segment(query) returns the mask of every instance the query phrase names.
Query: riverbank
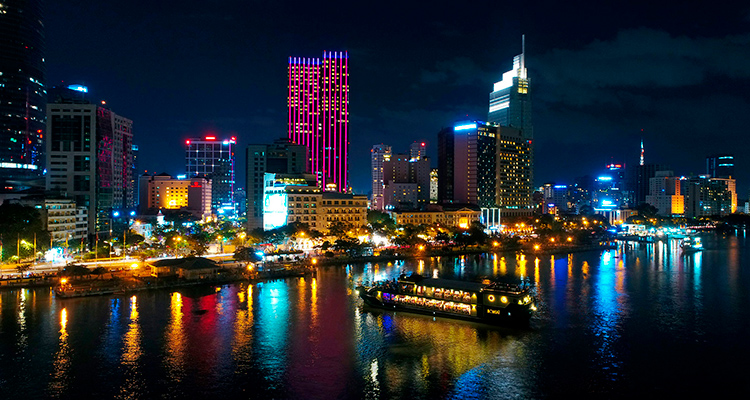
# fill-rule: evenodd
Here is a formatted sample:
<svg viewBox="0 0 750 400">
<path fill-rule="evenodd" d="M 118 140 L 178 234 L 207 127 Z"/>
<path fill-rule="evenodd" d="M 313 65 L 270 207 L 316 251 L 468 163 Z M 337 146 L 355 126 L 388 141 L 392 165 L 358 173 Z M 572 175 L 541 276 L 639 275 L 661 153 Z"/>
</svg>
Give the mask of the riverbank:
<svg viewBox="0 0 750 400">
<path fill-rule="evenodd" d="M 444 249 L 446 248 L 420 251 L 416 251 L 409 249 L 403 252 L 396 252 L 393 254 L 384 254 L 369 256 L 351 256 L 339 255 L 332 257 L 319 257 L 314 260 L 317 265 L 337 265 L 364 262 L 374 262 L 404 260 L 422 259 L 436 257 L 450 257 L 457 256 L 489 253 L 498 254 L 512 254 L 521 253 L 527 256 L 536 256 L 575 253 L 589 251 L 605 250 L 616 249 L 616 245 L 613 241 L 600 244 L 582 246 L 568 245 L 547 246 L 536 249 L 532 246 L 521 246 L 511 249 L 501 249 L 482 247 L 455 249 Z M 313 261 L 305 261 L 310 263 Z"/>
</svg>

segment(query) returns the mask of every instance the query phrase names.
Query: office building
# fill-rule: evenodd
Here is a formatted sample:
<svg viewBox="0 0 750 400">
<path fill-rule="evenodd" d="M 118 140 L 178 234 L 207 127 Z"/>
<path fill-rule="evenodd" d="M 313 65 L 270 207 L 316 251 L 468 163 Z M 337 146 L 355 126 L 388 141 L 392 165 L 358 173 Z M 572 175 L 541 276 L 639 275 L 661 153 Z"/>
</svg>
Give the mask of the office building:
<svg viewBox="0 0 750 400">
<path fill-rule="evenodd" d="M 735 176 L 734 169 L 734 155 L 723 154 L 721 155 L 716 155 L 707 157 L 707 174 L 712 178 L 732 178 Z"/>
<path fill-rule="evenodd" d="M 384 200 L 384 176 L 383 163 L 390 160 L 392 150 L 391 147 L 384 144 L 377 144 L 372 147 L 371 152 L 372 193 L 371 202 L 372 209 L 382 211 L 385 205 Z"/>
<path fill-rule="evenodd" d="M 410 159 L 415 160 L 419 160 L 426 157 L 427 147 L 425 142 L 415 142 L 410 145 L 409 153 L 410 155 Z"/>
<path fill-rule="evenodd" d="M 521 130 L 478 121 L 464 121 L 442 130 L 438 133 L 438 163 L 440 167 L 438 174 L 438 202 L 443 203 L 465 203 L 478 205 L 482 208 L 502 208 L 506 215 L 517 214 L 529 214 L 531 209 L 531 178 L 532 174 L 531 155 L 531 140 L 525 138 Z"/>
<path fill-rule="evenodd" d="M 47 106 L 47 135 L 46 144 L 48 172 L 46 179 L 48 189 L 60 192 L 76 201 L 77 205 L 88 209 L 88 230 L 90 234 L 110 230 L 113 217 L 134 211 L 135 201 L 132 174 L 132 158 L 133 121 L 118 115 L 103 105 L 93 104 L 82 95 L 88 90 L 84 87 L 79 87 L 74 90 L 67 88 L 53 88 L 50 92 L 50 101 Z"/>
<path fill-rule="evenodd" d="M 436 204 L 438 201 L 438 177 L 439 173 L 437 168 L 433 168 L 430 172 L 430 204 Z"/>
<path fill-rule="evenodd" d="M 40 213 L 41 220 L 43 224 L 43 228 L 50 233 L 51 245 L 61 246 L 70 240 L 77 240 L 86 239 L 88 232 L 88 216 L 86 208 L 77 206 L 76 202 L 71 199 L 46 197 L 42 195 L 34 195 L 24 197 L 20 199 L 10 200 L 13 203 L 36 208 Z"/>
<path fill-rule="evenodd" d="M 248 230 L 263 228 L 264 208 L 264 177 L 266 173 L 283 174 L 302 174 L 309 173 L 308 156 L 309 152 L 306 146 L 294 144 L 287 138 L 275 140 L 273 144 L 251 144 L 246 147 L 246 157 L 247 223 Z M 317 185 L 314 179 L 312 185 Z"/>
<path fill-rule="evenodd" d="M 349 77 L 347 52 L 331 52 L 325 51 L 322 58 L 306 58 L 290 57 L 288 69 L 288 137 L 293 143 L 303 145 L 309 149 L 308 158 L 309 171 L 318 176 L 320 187 L 341 192 L 349 191 L 348 157 L 349 153 Z"/>
<path fill-rule="evenodd" d="M 430 158 L 422 156 L 414 157 L 410 154 L 391 154 L 388 160 L 383 162 L 383 199 L 384 209 L 398 208 L 403 209 L 414 209 L 423 207 L 429 203 L 430 171 Z"/>
<path fill-rule="evenodd" d="M 708 175 L 699 175 L 701 176 L 688 178 L 681 187 L 681 191 L 684 196 L 685 202 L 685 216 L 689 218 L 695 218 L 705 216 L 724 216 L 736 211 L 736 183 L 734 179 L 722 178 L 712 178 Z"/>
<path fill-rule="evenodd" d="M 141 195 L 139 202 L 139 214 L 156 214 L 160 209 L 171 210 L 182 210 L 190 212 L 196 218 L 202 220 L 212 215 L 212 181 L 206 178 L 198 177 L 187 179 L 175 178 L 165 173 L 155 175 L 144 175 L 139 178 L 139 191 Z"/>
<path fill-rule="evenodd" d="M 0 100 L 0 172 L 0 191 L 15 192 L 33 187 L 43 189 L 45 184 L 43 174 L 45 167 L 45 154 L 44 137 L 46 126 L 45 112 L 47 99 L 45 84 L 45 65 L 44 58 L 45 50 L 44 13 L 43 0 L 14 1 L 0 2 Z"/>
<path fill-rule="evenodd" d="M 502 75 L 502 80 L 495 83 L 489 97 L 489 105 L 488 122 L 508 127 L 512 127 L 522 130 L 525 139 L 533 140 L 533 129 L 531 117 L 531 97 L 530 82 L 525 62 L 525 38 L 522 37 L 522 53 L 514 57 L 513 68 Z"/>
<path fill-rule="evenodd" d="M 649 193 L 650 187 L 650 179 L 656 176 L 656 171 L 666 171 L 671 169 L 668 166 L 660 164 L 640 164 L 629 170 L 628 176 L 629 174 L 628 190 L 632 193 L 632 202 L 628 205 L 633 208 L 634 208 L 641 204 L 646 202 L 646 197 Z"/>
<path fill-rule="evenodd" d="M 684 197 L 682 194 L 681 185 L 682 179 L 673 175 L 673 171 L 657 171 L 654 177 L 650 179 L 650 193 L 646 197 L 646 203 L 658 209 L 658 214 L 666 217 L 679 216 L 684 215 Z"/>
<path fill-rule="evenodd" d="M 211 180 L 212 194 L 212 212 L 221 215 L 236 215 L 236 209 L 234 201 L 235 175 L 234 165 L 235 159 L 234 147 L 236 143 L 236 137 L 220 140 L 214 135 L 207 135 L 202 138 L 191 138 L 185 141 L 186 147 L 186 173 L 188 178 L 206 178 Z"/>
</svg>

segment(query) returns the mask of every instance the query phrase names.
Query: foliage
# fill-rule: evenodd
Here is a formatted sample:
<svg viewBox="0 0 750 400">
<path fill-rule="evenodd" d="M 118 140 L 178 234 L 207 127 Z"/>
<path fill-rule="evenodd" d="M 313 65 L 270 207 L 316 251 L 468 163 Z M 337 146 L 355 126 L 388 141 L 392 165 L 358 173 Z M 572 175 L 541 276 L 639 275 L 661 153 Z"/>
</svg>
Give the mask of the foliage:
<svg viewBox="0 0 750 400">
<path fill-rule="evenodd" d="M 41 251 L 45 250 L 49 247 L 50 239 L 50 235 L 43 227 L 43 223 L 40 212 L 36 208 L 5 202 L 0 207 L 0 241 L 2 250 L 1 259 L 6 260 L 18 253 L 21 259 L 32 257 L 34 252 L 33 242 L 36 236 L 37 251 Z M 25 242 L 30 245 L 21 245 Z"/>
</svg>

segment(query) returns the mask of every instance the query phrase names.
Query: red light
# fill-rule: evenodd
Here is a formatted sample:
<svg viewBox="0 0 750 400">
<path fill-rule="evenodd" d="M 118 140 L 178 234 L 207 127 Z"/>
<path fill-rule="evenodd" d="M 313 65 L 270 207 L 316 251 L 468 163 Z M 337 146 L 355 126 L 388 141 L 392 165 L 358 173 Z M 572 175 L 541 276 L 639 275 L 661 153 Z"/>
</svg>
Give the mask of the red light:
<svg viewBox="0 0 750 400">
<path fill-rule="evenodd" d="M 425 143 L 423 141 L 421 144 L 422 147 L 425 147 Z"/>
<path fill-rule="evenodd" d="M 231 137 L 232 142 L 233 141 L 236 141 L 236 137 L 232 136 L 234 137 Z"/>
<path fill-rule="evenodd" d="M 186 140 L 186 145 L 190 145 L 190 140 Z"/>
<path fill-rule="evenodd" d="M 212 140 L 210 141 L 216 140 L 216 137 L 214 136 L 207 136 L 206 135 L 205 140 Z"/>
</svg>

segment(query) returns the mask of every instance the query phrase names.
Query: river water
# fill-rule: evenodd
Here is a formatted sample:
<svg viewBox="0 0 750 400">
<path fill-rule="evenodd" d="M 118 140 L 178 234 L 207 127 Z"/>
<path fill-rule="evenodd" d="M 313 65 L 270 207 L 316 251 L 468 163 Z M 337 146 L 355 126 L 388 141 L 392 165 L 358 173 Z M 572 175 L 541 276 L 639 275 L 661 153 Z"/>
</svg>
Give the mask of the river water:
<svg viewBox="0 0 750 400">
<path fill-rule="evenodd" d="M 57 300 L 48 289 L 0 291 L 0 399 L 81 398 L 153 399 L 218 398 L 332 399 L 553 398 L 576 396 L 599 398 L 664 397 L 750 393 L 750 262 L 747 254 L 750 242 L 744 238 L 706 236 L 703 240 L 707 250 L 684 257 L 675 243 L 633 244 L 630 248 L 552 256 L 503 254 L 322 267 L 316 277 L 188 290 L 143 292 L 136 295 Z M 357 281 L 394 277 L 408 270 L 447 278 L 470 279 L 481 275 L 534 282 L 539 308 L 528 329 L 506 328 L 405 313 L 382 312 L 365 308 L 352 287 Z"/>
</svg>

